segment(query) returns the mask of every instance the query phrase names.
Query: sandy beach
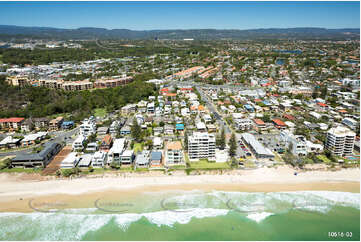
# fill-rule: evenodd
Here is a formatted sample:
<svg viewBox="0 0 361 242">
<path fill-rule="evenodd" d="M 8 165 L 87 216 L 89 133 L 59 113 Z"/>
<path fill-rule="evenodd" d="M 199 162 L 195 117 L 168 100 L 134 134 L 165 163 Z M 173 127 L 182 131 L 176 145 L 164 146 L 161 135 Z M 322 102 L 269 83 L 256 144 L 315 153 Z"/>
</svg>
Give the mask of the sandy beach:
<svg viewBox="0 0 361 242">
<path fill-rule="evenodd" d="M 0 206 L 2 212 L 11 211 L 30 211 L 28 204 L 30 200 L 35 198 L 44 201 L 65 201 L 73 207 L 91 207 L 94 200 L 98 197 L 121 195 L 123 197 L 129 197 L 137 195 L 144 192 L 153 192 L 179 190 L 199 190 L 210 191 L 214 190 L 229 191 L 256 192 L 301 191 L 319 190 L 320 191 L 339 191 L 360 193 L 360 169 L 345 169 L 338 171 L 317 171 L 299 172 L 295 175 L 295 170 L 286 166 L 275 168 L 263 168 L 255 170 L 236 170 L 227 172 L 224 174 L 209 174 L 191 175 L 187 176 L 184 172 L 176 172 L 171 175 L 166 175 L 161 172 L 109 174 L 94 176 L 72 179 L 55 179 L 45 180 L 33 178 L 31 179 L 25 176 L 10 174 L 0 174 Z"/>
</svg>

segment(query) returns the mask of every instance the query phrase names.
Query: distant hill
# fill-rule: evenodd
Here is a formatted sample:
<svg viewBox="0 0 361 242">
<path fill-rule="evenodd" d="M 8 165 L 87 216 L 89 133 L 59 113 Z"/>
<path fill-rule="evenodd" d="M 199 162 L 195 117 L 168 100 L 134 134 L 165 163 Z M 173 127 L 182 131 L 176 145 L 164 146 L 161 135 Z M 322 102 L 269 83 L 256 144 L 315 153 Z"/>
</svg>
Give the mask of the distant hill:
<svg viewBox="0 0 361 242">
<path fill-rule="evenodd" d="M 29 37 L 36 38 L 59 39 L 146 39 L 179 39 L 190 38 L 202 40 L 221 39 L 307 39 L 359 39 L 360 33 L 360 29 L 353 28 L 347 29 L 306 28 L 277 28 L 261 29 L 239 30 L 198 29 L 182 30 L 160 30 L 138 31 L 126 29 L 113 29 L 109 30 L 104 28 L 95 28 L 87 27 L 75 29 L 65 29 L 45 27 L 28 27 L 4 25 L 0 25 L 0 37 Z"/>
</svg>

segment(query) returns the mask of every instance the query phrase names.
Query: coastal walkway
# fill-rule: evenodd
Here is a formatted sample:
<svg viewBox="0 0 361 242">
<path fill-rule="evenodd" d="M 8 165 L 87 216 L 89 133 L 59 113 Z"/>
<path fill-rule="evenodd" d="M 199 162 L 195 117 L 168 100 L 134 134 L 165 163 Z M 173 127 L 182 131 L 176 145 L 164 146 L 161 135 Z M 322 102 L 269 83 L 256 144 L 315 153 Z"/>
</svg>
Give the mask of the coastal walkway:
<svg viewBox="0 0 361 242">
<path fill-rule="evenodd" d="M 47 166 L 42 172 L 42 175 L 48 175 L 55 174 L 57 170 L 61 169 L 60 168 L 61 163 L 70 152 L 71 152 L 72 148 L 69 146 L 65 146 L 54 158 Z"/>
</svg>

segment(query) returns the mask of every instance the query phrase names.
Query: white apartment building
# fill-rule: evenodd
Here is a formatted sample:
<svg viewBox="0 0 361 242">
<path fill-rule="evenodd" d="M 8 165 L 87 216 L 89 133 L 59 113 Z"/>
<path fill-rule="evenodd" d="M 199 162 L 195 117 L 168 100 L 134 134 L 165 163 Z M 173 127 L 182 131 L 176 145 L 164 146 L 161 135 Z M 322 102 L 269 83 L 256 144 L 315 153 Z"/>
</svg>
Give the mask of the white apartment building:
<svg viewBox="0 0 361 242">
<path fill-rule="evenodd" d="M 189 159 L 192 160 L 203 159 L 201 158 L 210 159 L 215 159 L 215 150 L 216 142 L 215 135 L 204 132 L 196 132 L 191 136 L 189 136 L 188 141 L 188 149 Z"/>
<path fill-rule="evenodd" d="M 334 155 L 343 156 L 352 155 L 356 133 L 345 127 L 339 126 L 335 128 L 331 128 L 327 133 L 326 142 L 326 149 L 330 150 Z"/>
<path fill-rule="evenodd" d="M 282 131 L 280 135 L 282 140 L 288 145 L 292 144 L 291 145 L 292 149 L 291 148 L 291 153 L 294 155 L 301 156 L 305 156 L 308 154 L 307 147 L 307 141 L 305 137 L 301 135 L 295 135 L 290 132 L 286 131 Z"/>
<path fill-rule="evenodd" d="M 155 111 L 155 103 L 154 102 L 150 102 L 149 104 L 148 102 L 147 108 L 147 112 L 151 114 L 153 114 Z"/>
<path fill-rule="evenodd" d="M 81 125 L 80 128 L 80 135 L 87 137 L 91 135 L 96 133 L 96 125 L 94 121 L 93 120 L 89 120 L 85 119 Z"/>
<path fill-rule="evenodd" d="M 235 128 L 238 130 L 248 130 L 252 128 L 253 124 L 253 122 L 249 119 L 235 119 L 234 122 Z"/>
<path fill-rule="evenodd" d="M 116 121 L 113 121 L 111 125 L 110 124 L 109 133 L 114 136 L 117 134 L 118 134 L 120 126 L 120 122 L 118 120 L 114 120 Z"/>
<path fill-rule="evenodd" d="M 72 145 L 72 149 L 75 150 L 81 150 L 85 147 L 83 146 L 85 141 L 86 141 L 86 138 L 84 136 L 80 135 L 74 140 L 74 141 Z"/>
</svg>

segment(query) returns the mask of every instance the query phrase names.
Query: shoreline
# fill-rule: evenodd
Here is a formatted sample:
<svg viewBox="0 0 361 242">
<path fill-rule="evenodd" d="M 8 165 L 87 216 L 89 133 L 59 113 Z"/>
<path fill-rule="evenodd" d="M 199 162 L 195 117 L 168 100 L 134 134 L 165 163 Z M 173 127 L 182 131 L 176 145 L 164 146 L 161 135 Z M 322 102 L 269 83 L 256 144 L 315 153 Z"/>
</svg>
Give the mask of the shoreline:
<svg viewBox="0 0 361 242">
<path fill-rule="evenodd" d="M 294 174 L 295 170 L 289 167 L 280 167 L 278 168 L 262 168 L 250 171 L 238 170 L 220 175 L 184 175 L 184 173 L 175 173 L 172 175 L 166 175 L 160 172 L 140 174 L 122 174 L 122 176 L 106 176 L 103 178 L 94 178 L 88 177 L 69 180 L 57 179 L 50 180 L 26 179 L 20 176 L 13 176 L 6 174 L 0 174 L 0 212 L 32 212 L 27 203 L 32 199 L 47 201 L 65 201 L 70 204 L 72 204 L 71 208 L 88 208 L 94 205 L 93 201 L 100 197 L 129 197 L 138 196 L 148 192 L 163 192 L 200 190 L 206 192 L 216 191 L 261 192 L 281 192 L 304 191 L 334 191 L 360 193 L 360 169 L 346 169 L 338 171 L 311 171 L 298 173 L 297 177 Z"/>
</svg>

